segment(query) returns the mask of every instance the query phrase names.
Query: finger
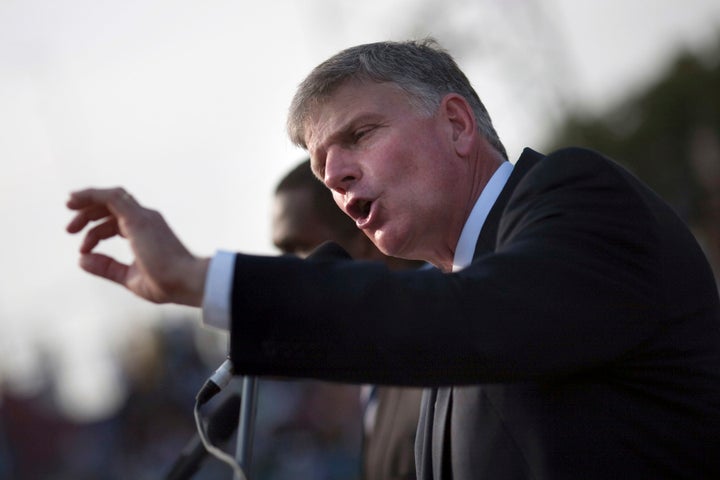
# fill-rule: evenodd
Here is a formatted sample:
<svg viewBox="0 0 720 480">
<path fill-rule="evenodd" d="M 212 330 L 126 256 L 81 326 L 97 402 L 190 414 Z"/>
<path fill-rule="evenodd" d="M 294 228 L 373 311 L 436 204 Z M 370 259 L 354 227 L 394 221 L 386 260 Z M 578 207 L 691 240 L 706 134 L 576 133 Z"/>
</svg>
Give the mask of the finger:
<svg viewBox="0 0 720 480">
<path fill-rule="evenodd" d="M 119 230 L 117 220 L 113 218 L 111 218 L 106 221 L 94 227 L 88 231 L 84 239 L 80 248 L 80 253 L 90 253 L 100 241 L 110 238 L 119 234 Z"/>
<path fill-rule="evenodd" d="M 82 230 L 89 222 L 101 219 L 110 215 L 109 209 L 101 205 L 94 205 L 80 210 L 67 226 L 66 229 L 69 233 L 76 233 Z"/>
<path fill-rule="evenodd" d="M 86 208 L 95 204 L 100 204 L 105 203 L 111 192 L 117 190 L 117 188 L 104 189 L 88 188 L 82 190 L 71 192 L 69 198 L 66 203 L 66 206 L 71 209 L 76 210 Z"/>
<path fill-rule="evenodd" d="M 121 263 L 110 257 L 102 254 L 91 253 L 81 255 L 80 260 L 80 267 L 89 273 L 109 280 L 122 285 L 126 285 L 126 279 L 128 274 L 129 266 Z"/>
<path fill-rule="evenodd" d="M 78 210 L 96 206 L 103 206 L 109 209 L 113 214 L 122 215 L 127 214 L 129 210 L 139 207 L 139 203 L 123 188 L 117 187 L 118 188 L 100 189 L 93 188 L 72 192 L 66 204 L 69 209 Z"/>
</svg>

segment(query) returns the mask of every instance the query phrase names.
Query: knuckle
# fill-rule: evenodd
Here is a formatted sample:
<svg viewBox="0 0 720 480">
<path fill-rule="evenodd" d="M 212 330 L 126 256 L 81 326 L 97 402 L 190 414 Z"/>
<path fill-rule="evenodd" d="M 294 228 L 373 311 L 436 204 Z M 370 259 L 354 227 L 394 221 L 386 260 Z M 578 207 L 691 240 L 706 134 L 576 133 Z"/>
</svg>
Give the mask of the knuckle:
<svg viewBox="0 0 720 480">
<path fill-rule="evenodd" d="M 110 195 L 116 200 L 122 199 L 123 197 L 127 195 L 127 193 L 125 189 L 121 187 L 115 187 L 111 189 L 110 190 Z"/>
</svg>

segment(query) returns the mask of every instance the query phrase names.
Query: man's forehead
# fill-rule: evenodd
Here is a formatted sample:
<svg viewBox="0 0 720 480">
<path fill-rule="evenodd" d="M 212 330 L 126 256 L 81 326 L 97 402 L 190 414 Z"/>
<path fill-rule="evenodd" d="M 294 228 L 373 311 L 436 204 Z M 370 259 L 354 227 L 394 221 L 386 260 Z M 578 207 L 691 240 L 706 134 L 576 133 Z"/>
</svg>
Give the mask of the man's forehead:
<svg viewBox="0 0 720 480">
<path fill-rule="evenodd" d="M 310 152 L 326 139 L 341 133 L 350 128 L 359 121 L 367 119 L 379 119 L 388 113 L 390 104 L 402 103 L 407 105 L 411 103 L 406 92 L 394 83 L 386 82 L 356 81 L 348 81 L 318 102 L 309 110 L 304 122 L 304 136 L 305 144 Z"/>
</svg>

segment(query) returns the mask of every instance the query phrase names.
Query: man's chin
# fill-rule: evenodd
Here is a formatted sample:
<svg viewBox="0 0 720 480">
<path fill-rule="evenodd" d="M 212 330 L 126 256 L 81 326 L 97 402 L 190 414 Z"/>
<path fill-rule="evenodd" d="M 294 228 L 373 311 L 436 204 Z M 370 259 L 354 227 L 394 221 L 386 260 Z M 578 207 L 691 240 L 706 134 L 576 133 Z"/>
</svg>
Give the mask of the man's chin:
<svg viewBox="0 0 720 480">
<path fill-rule="evenodd" d="M 374 236 L 370 238 L 374 244 L 382 253 L 388 256 L 398 257 L 402 257 L 404 243 L 398 241 L 398 237 L 390 235 L 386 232 L 376 232 Z"/>
</svg>

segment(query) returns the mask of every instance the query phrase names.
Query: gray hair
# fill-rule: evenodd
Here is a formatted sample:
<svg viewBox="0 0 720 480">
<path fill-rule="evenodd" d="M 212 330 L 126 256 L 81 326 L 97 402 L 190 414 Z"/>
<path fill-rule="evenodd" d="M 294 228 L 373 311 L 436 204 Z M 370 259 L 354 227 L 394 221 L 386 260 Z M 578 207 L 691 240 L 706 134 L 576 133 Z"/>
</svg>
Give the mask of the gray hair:
<svg viewBox="0 0 720 480">
<path fill-rule="evenodd" d="M 414 105 L 429 116 L 435 113 L 445 95 L 455 93 L 465 98 L 473 110 L 479 131 L 498 152 L 507 160 L 507 153 L 492 124 L 489 114 L 467 78 L 450 55 L 433 39 L 429 38 L 421 41 L 393 42 L 381 42 L 355 46 L 342 51 L 317 66 L 299 86 L 290 106 L 287 124 L 289 137 L 295 145 L 305 148 L 305 123 L 313 108 L 329 98 L 341 85 L 352 79 L 363 81 L 386 82 L 394 83 L 407 94 Z"/>
</svg>

